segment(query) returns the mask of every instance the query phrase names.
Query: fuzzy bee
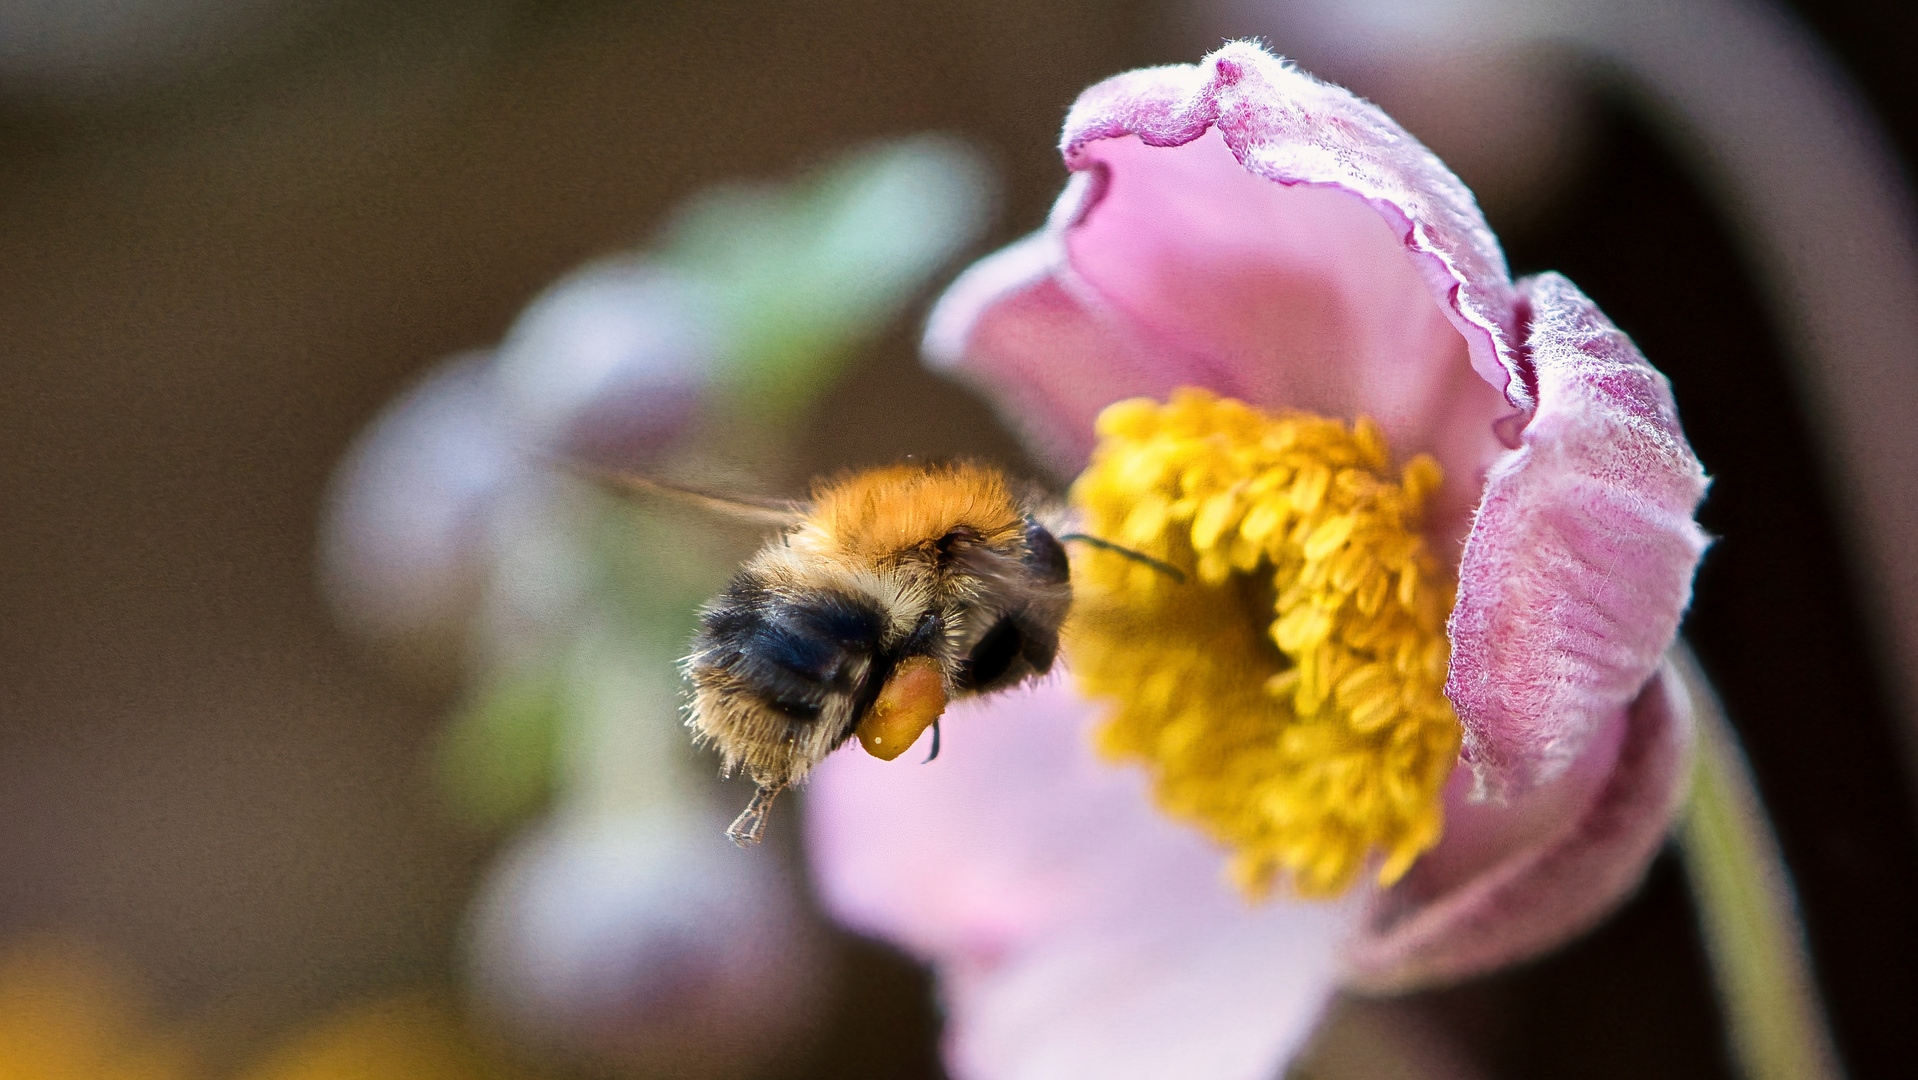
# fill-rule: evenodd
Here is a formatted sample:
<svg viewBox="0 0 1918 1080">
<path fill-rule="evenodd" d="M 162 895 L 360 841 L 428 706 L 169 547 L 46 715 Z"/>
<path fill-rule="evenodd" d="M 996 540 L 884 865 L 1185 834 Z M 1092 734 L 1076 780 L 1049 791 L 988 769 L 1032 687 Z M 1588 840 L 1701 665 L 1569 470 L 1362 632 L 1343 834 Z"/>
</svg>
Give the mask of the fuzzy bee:
<svg viewBox="0 0 1918 1080">
<path fill-rule="evenodd" d="M 811 503 L 755 503 L 628 476 L 604 478 L 626 488 L 677 496 L 738 517 L 781 527 L 782 532 L 741 567 L 725 590 L 701 611 L 699 631 L 683 667 L 692 693 L 688 724 L 698 740 L 718 747 L 726 774 L 744 770 L 758 790 L 727 834 L 743 847 L 761 839 L 772 799 L 854 735 L 868 752 L 888 760 L 903 754 L 930 726 L 933 757 L 939 752 L 939 719 L 950 699 L 1004 689 L 1051 670 L 1071 600 L 1068 558 L 1041 498 L 1019 492 L 1003 473 L 983 465 L 960 463 L 940 466 L 901 465 L 853 473 L 816 485 Z"/>
</svg>

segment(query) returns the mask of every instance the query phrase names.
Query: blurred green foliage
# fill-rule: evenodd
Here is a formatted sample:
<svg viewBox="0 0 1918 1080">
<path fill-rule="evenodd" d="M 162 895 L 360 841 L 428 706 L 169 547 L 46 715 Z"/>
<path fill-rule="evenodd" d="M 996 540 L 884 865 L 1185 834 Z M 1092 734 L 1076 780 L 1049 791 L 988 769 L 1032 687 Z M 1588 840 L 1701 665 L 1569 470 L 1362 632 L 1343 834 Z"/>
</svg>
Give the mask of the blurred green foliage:
<svg viewBox="0 0 1918 1080">
<path fill-rule="evenodd" d="M 655 255 L 661 262 L 711 285 L 717 293 L 719 318 L 728 341 L 721 377 L 746 409 L 786 416 L 802 413 L 826 389 L 853 346 L 898 317 L 904 305 L 981 235 L 992 208 L 990 176 L 976 154 L 956 139 L 923 134 L 857 150 L 788 185 L 732 185 L 709 190 L 687 203 Z"/>
</svg>

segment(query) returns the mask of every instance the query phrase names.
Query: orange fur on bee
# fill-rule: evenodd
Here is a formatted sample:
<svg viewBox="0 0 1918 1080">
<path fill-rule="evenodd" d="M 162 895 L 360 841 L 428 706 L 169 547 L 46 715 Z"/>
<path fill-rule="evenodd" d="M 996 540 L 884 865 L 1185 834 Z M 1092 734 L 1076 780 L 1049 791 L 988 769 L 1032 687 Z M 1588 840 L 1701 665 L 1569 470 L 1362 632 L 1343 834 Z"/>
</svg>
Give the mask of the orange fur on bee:
<svg viewBox="0 0 1918 1080">
<path fill-rule="evenodd" d="M 1024 534 L 1024 513 L 1004 475 L 997 470 L 966 462 L 931 467 L 901 465 L 848 474 L 820 484 L 814 491 L 814 508 L 792 538 L 794 545 L 816 553 L 869 559 L 932 544 L 959 526 L 973 530 L 986 543 L 1003 543 Z"/>
<path fill-rule="evenodd" d="M 816 486 L 812 505 L 791 507 L 788 529 L 761 549 L 701 612 L 701 629 L 684 664 L 694 697 L 687 721 L 697 737 L 720 747 L 723 771 L 745 770 L 758 790 L 727 834 L 742 845 L 758 842 L 773 799 L 854 735 L 877 757 L 896 758 L 930 725 L 937 740 L 937 721 L 949 700 L 1000 691 L 1050 672 L 1071 599 L 1069 566 L 1059 541 L 1042 521 L 1044 493 L 1014 486 L 996 469 L 964 462 L 939 466 L 905 465 L 847 474 Z"/>
</svg>

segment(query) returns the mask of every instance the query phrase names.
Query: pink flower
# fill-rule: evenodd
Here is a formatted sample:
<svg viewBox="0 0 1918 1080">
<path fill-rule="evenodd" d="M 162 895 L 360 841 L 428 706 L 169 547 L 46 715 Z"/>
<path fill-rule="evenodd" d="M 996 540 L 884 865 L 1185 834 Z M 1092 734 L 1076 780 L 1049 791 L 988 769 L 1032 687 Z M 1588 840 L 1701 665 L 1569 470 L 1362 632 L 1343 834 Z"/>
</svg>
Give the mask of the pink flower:
<svg viewBox="0 0 1918 1080">
<path fill-rule="evenodd" d="M 1637 884 L 1682 794 L 1691 729 L 1689 705 L 1666 661 L 1706 539 L 1691 518 L 1707 481 L 1684 439 L 1665 380 L 1574 286 L 1555 273 L 1514 281 L 1470 194 L 1440 162 L 1375 107 L 1290 68 L 1253 45 L 1235 42 L 1195 65 L 1133 71 L 1086 90 L 1069 114 L 1061 146 L 1073 177 L 1044 229 L 966 272 L 933 312 L 927 355 L 988 394 L 1062 477 L 1085 466 L 1099 410 L 1120 399 L 1195 386 L 1264 407 L 1376 420 L 1398 454 L 1432 454 L 1445 472 L 1426 521 L 1425 540 L 1458 570 L 1447 693 L 1463 726 L 1463 750 L 1446 792 L 1445 837 L 1390 889 L 1363 889 L 1334 902 L 1247 901 L 1221 879 L 1225 853 L 1154 807 L 1141 773 L 1098 759 L 1086 732 L 1101 711 L 1058 682 L 954 710 L 940 761 L 923 770 L 838 754 L 816 773 L 808 806 L 809 846 L 826 904 L 846 925 L 891 940 L 935 966 L 948 1011 L 947 1062 L 965 1080 L 1078 1077 L 1264 1078 L 1292 1056 L 1336 986 L 1388 992 L 1464 978 L 1548 949 L 1594 924 Z"/>
</svg>

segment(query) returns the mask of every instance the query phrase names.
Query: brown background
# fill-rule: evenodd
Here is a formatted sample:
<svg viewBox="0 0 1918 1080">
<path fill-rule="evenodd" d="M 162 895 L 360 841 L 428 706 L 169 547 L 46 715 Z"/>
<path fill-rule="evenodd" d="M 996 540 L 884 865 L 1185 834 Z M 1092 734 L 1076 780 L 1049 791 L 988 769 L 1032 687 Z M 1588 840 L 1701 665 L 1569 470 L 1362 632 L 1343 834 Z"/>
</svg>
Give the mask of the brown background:
<svg viewBox="0 0 1918 1080">
<path fill-rule="evenodd" d="M 447 703 L 389 678 L 333 629 L 313 583 L 314 531 L 328 472 L 360 425 L 434 358 L 494 341 L 537 289 L 586 257 L 639 242 L 675 200 L 722 178 L 783 175 L 871 137 L 928 129 L 961 131 L 992 154 L 1007 183 L 994 245 L 1037 225 L 1064 175 L 1051 148 L 1065 108 L 1081 87 L 1128 66 L 1195 59 L 1209 43 L 1187 20 L 1144 2 L 629 4 L 416 1 L 318 6 L 273 37 L 144 82 L 103 77 L 80 88 L 0 81 L 0 933 L 46 926 L 84 931 L 131 955 L 172 1013 L 232 1031 L 231 1051 L 329 1002 L 384 987 L 445 981 L 461 906 L 490 842 L 437 823 L 420 777 L 419 751 Z M 1566 269 L 1673 375 L 1701 454 L 1719 479 L 1705 520 L 1724 540 L 1703 577 L 1691 631 L 1746 733 L 1801 881 L 1842 1044 L 1858 1076 L 1891 1075 L 1918 1050 L 1908 1019 L 1918 1001 L 1918 841 L 1884 706 L 1799 414 L 1763 310 L 1706 200 L 1631 113 L 1595 95 L 1595 137 L 1553 213 L 1506 223 L 1516 270 Z M 1421 1001 L 1497 1076 L 1727 1076 L 1680 880 L 1661 862 L 1644 896 L 1595 938 L 1532 968 Z M 866 356 L 814 424 L 816 465 L 958 451 L 1012 453 L 978 405 L 917 371 L 905 323 Z M 901 962 L 864 946 L 846 1013 L 893 1017 L 890 1043 L 839 1031 L 808 1067 L 823 1075 L 920 1075 L 935 1068 L 923 980 Z M 1838 4 L 1809 9 L 1908 148 L 1914 130 L 1909 17 L 1885 7 Z"/>
</svg>

